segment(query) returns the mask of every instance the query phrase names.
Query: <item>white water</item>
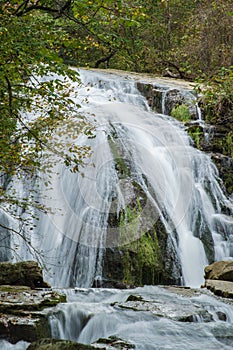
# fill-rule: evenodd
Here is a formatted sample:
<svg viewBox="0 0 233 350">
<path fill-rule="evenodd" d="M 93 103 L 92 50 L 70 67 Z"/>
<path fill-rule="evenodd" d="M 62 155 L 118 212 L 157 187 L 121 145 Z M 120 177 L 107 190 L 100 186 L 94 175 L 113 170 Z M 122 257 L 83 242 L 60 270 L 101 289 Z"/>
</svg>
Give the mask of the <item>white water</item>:
<svg viewBox="0 0 233 350">
<path fill-rule="evenodd" d="M 78 96 L 73 96 L 74 102 L 82 106 L 80 111 L 96 123 L 96 138 L 90 139 L 83 136 L 78 139 L 79 144 L 90 144 L 93 150 L 93 155 L 88 164 L 82 171 L 84 175 L 71 173 L 59 163 L 55 164 L 52 180 L 52 188 L 48 189 L 41 183 L 41 198 L 46 205 L 57 209 L 55 214 L 41 214 L 36 228 L 30 235 L 34 246 L 44 253 L 44 260 L 48 269 L 46 279 L 54 286 L 59 287 L 71 286 L 90 287 L 95 279 L 101 279 L 104 248 L 114 246 L 119 243 L 108 239 L 107 234 L 109 212 L 113 200 L 117 199 L 117 213 L 125 207 L 124 188 L 124 179 L 118 174 L 109 141 L 110 138 L 121 150 L 121 157 L 130 169 L 131 181 L 135 180 L 147 194 L 147 203 L 143 209 L 150 229 L 159 217 L 151 215 L 146 211 L 147 205 L 154 205 L 171 238 L 171 242 L 175 248 L 182 267 L 182 279 L 185 285 L 200 286 L 203 281 L 203 271 L 208 262 L 201 238 L 208 236 L 209 241 L 213 240 L 215 259 L 230 258 L 231 250 L 232 217 L 221 214 L 221 207 L 231 207 L 231 203 L 224 195 L 219 185 L 216 168 L 207 155 L 190 146 L 190 140 L 180 123 L 165 115 L 150 112 L 146 101 L 138 92 L 133 81 L 97 72 L 81 70 L 80 74 L 83 85 L 74 84 Z M 25 259 L 31 258 L 32 254 L 21 244 L 20 256 Z M 126 237 L 126 242 L 132 241 L 135 237 Z M 145 233 L 139 230 L 138 235 Z"/>
<path fill-rule="evenodd" d="M 130 290 L 98 289 L 75 289 L 59 290 L 67 295 L 67 303 L 57 305 L 49 314 L 49 321 L 53 338 L 70 340 L 86 344 L 96 343 L 101 338 L 107 338 L 113 336 L 133 345 L 136 350 L 196 350 L 204 348 L 214 350 L 232 350 L 233 338 L 233 308 L 231 304 L 224 303 L 213 296 L 207 291 L 198 290 L 194 291 L 187 289 L 167 289 L 155 286 L 146 286 Z M 20 342 L 14 345 L 0 339 L 0 348 L 4 350 L 26 350 L 28 343 Z M 128 297 L 132 296 L 141 297 L 143 301 L 127 301 Z M 120 347 L 109 347 L 102 343 L 102 348 L 115 349 Z"/>
<path fill-rule="evenodd" d="M 100 338 L 106 338 L 114 336 L 135 345 L 135 349 L 141 350 L 166 349 L 178 350 L 183 349 L 195 350 L 205 348 L 213 350 L 222 349 L 226 350 L 232 348 L 233 312 L 232 306 L 224 304 L 208 294 L 193 293 L 192 297 L 186 297 L 171 293 L 160 287 L 148 286 L 131 290 L 79 289 L 67 292 L 68 304 L 59 304 L 50 317 L 50 321 L 53 338 L 68 339 L 86 344 L 94 343 Z M 127 302 L 127 298 L 131 295 L 141 296 L 144 302 Z M 224 317 L 224 321 L 219 319 Z M 185 321 L 186 317 L 190 321 Z"/>
</svg>

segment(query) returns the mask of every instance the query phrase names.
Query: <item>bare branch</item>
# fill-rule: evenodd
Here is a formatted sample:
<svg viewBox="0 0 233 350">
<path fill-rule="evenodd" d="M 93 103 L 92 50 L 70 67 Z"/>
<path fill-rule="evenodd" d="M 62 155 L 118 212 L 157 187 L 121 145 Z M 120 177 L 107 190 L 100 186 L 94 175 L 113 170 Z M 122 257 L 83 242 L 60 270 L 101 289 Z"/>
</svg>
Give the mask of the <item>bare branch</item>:
<svg viewBox="0 0 233 350">
<path fill-rule="evenodd" d="M 55 14 L 59 15 L 56 17 L 61 17 L 65 11 L 69 9 L 71 7 L 72 1 L 73 0 L 67 0 L 64 5 L 60 8 L 54 8 L 46 6 L 40 5 L 38 0 L 35 5 L 34 4 L 27 7 L 29 1 L 26 1 L 22 4 L 19 7 L 15 12 L 14 14 L 19 17 L 25 14 L 34 10 L 38 10 L 43 11 L 49 13 Z M 20 8 L 24 7 L 23 8 L 23 9 Z"/>
</svg>

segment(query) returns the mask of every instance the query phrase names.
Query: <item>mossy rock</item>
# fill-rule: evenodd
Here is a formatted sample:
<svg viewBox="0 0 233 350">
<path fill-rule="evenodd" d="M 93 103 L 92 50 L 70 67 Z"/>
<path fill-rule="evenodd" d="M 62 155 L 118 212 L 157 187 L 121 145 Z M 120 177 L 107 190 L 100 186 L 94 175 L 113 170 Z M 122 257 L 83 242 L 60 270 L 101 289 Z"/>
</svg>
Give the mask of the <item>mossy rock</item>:
<svg viewBox="0 0 233 350">
<path fill-rule="evenodd" d="M 36 311 L 40 311 L 46 308 L 55 306 L 59 303 L 66 302 L 66 297 L 64 294 L 60 294 L 56 292 L 50 291 L 28 290 L 29 289 L 16 291 L 15 290 L 11 291 L 7 288 L 7 290 L 1 292 L 0 305 L 0 312 L 14 314 L 19 312 L 19 310 L 25 312 Z"/>
<path fill-rule="evenodd" d="M 115 336 L 111 336 L 107 338 L 102 338 L 98 339 L 96 343 L 94 344 L 103 345 L 107 345 L 108 347 L 109 350 L 110 348 L 122 350 L 133 349 L 135 348 L 135 345 L 133 344 L 131 344 L 124 340 Z M 102 346 L 101 349 L 103 349 Z"/>
<path fill-rule="evenodd" d="M 90 345 L 86 345 L 66 340 L 64 340 L 45 338 L 46 339 L 41 339 L 30 344 L 27 350 L 89 350 L 96 349 L 96 348 Z M 104 349 L 106 348 L 101 348 Z"/>
<path fill-rule="evenodd" d="M 21 262 L 14 263 L 6 262 L 0 262 L 0 285 L 9 285 L 28 286 L 32 288 L 50 288 L 49 284 L 44 281 L 43 278 L 42 270 L 36 261 L 25 261 Z"/>
<path fill-rule="evenodd" d="M 0 321 L 0 338 L 5 339 L 14 344 L 21 340 L 31 342 L 46 336 L 46 337 L 50 337 L 51 335 L 50 329 L 47 317 L 44 315 L 37 315 L 36 317 L 31 314 L 26 314 L 23 316 L 12 315 L 6 314 L 1 314 Z"/>
</svg>

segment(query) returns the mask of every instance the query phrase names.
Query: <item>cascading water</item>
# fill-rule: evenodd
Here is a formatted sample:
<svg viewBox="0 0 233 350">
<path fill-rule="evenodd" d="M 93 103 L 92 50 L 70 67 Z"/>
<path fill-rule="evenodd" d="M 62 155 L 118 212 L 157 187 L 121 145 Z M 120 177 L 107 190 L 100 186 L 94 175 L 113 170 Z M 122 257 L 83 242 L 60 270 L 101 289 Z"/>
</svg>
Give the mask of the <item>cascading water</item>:
<svg viewBox="0 0 233 350">
<path fill-rule="evenodd" d="M 105 247 L 113 247 L 134 240 L 145 233 L 145 227 L 136 229 L 132 237 L 127 237 L 122 242 L 111 240 L 115 228 L 109 229 L 109 216 L 113 208 L 113 202 L 117 203 L 114 210 L 117 217 L 126 207 L 124 176 L 115 164 L 122 160 L 128 172 L 131 182 L 136 182 L 145 193 L 146 201 L 141 210 L 149 230 L 160 219 L 165 228 L 182 267 L 182 278 L 185 285 L 200 286 L 202 282 L 203 270 L 210 260 L 228 258 L 232 255 L 231 246 L 232 218 L 223 212 L 231 211 L 231 202 L 225 197 L 219 184 L 217 171 L 209 156 L 192 147 L 189 138 L 181 124 L 168 116 L 151 112 L 146 100 L 139 93 L 133 80 L 128 80 L 118 76 L 92 71 L 80 70 L 81 84 L 73 83 L 78 96 L 73 96 L 74 103 L 82 107 L 78 110 L 96 123 L 96 138 L 90 139 L 81 135 L 77 141 L 82 145 L 87 144 L 92 147 L 93 155 L 80 174 L 71 174 L 69 170 L 58 163 L 54 166 L 50 189 L 44 187 L 43 182 L 40 183 L 41 199 L 46 206 L 56 209 L 54 214 L 38 214 L 39 220 L 35 229 L 30 234 L 33 246 L 43 253 L 43 259 L 48 269 L 46 278 L 53 286 L 67 287 L 72 286 L 91 287 L 94 281 L 102 278 L 102 265 Z M 25 260 L 34 256 L 24 246 L 17 254 Z M 147 212 L 150 206 L 155 207 L 157 215 Z"/>
<path fill-rule="evenodd" d="M 59 305 L 50 316 L 50 322 L 53 338 L 67 339 L 86 344 L 99 343 L 97 339 L 112 337 L 118 339 L 123 339 L 132 346 L 121 348 L 133 348 L 141 350 L 173 349 L 171 350 L 186 349 L 195 350 L 205 346 L 212 350 L 220 348 L 226 350 L 231 349 L 232 342 L 233 308 L 212 297 L 207 293 L 202 294 L 198 291 L 176 290 L 178 294 L 170 293 L 171 290 L 153 286 L 146 286 L 132 290 L 122 290 L 90 289 L 86 290 L 78 289 L 67 292 L 68 304 Z M 109 343 L 99 341 L 103 347 Z M 112 340 L 113 345 L 106 349 L 116 349 Z"/>
</svg>

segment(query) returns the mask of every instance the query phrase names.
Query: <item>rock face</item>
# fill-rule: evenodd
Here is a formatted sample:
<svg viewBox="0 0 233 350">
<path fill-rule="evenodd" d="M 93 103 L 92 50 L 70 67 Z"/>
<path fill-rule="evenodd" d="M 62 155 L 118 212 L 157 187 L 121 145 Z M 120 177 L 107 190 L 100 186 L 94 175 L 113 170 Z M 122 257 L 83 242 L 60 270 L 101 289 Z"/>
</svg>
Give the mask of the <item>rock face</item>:
<svg viewBox="0 0 233 350">
<path fill-rule="evenodd" d="M 20 262 L 13 264 L 9 262 L 0 262 L 0 285 L 13 285 L 28 286 L 31 288 L 49 288 L 50 286 L 43 280 L 42 269 L 39 267 L 37 262 L 33 261 L 23 261 L 25 262 Z"/>
<path fill-rule="evenodd" d="M 233 298 L 233 261 L 218 261 L 210 265 L 205 268 L 205 286 L 206 288 L 211 290 L 215 295 L 221 296 L 227 298 Z"/>
<path fill-rule="evenodd" d="M 126 208 L 118 213 L 114 208 L 118 207 L 117 199 L 111 203 L 114 209 L 110 210 L 107 240 L 107 248 L 105 249 L 103 263 L 103 283 L 97 286 L 119 288 L 126 288 L 130 286 L 138 286 L 156 284 L 180 284 L 182 274 L 176 252 L 171 239 L 162 223 L 156 210 L 147 200 L 144 191 L 136 181 L 131 182 L 130 174 L 124 171 L 125 167 L 121 164 L 117 164 L 124 176 L 124 183 L 121 185 L 126 203 Z M 148 224 L 148 212 L 154 219 L 153 225 Z"/>
<path fill-rule="evenodd" d="M 61 302 L 65 301 L 65 296 L 51 291 L 33 290 L 27 287 L 0 286 L 0 338 L 5 339 L 12 343 L 15 343 L 21 340 L 31 342 L 46 336 L 47 337 L 51 336 L 48 321 L 48 316 L 50 311 L 50 307 L 54 306 Z"/>
<path fill-rule="evenodd" d="M 210 280 L 218 280 L 229 281 L 233 282 L 233 261 L 217 261 L 219 262 L 215 262 L 205 268 L 205 279 Z"/>
</svg>

